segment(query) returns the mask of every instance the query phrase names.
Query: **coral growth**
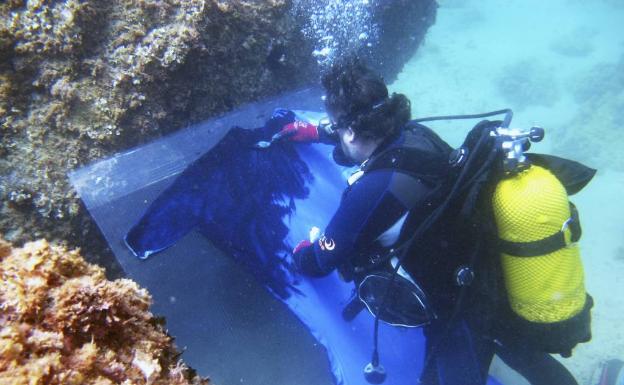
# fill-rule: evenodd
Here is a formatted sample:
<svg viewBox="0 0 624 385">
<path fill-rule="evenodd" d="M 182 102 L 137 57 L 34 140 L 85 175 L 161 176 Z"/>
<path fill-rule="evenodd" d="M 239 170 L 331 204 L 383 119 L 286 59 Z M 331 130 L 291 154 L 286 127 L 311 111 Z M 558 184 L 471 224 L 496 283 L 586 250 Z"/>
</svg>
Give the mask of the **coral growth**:
<svg viewBox="0 0 624 385">
<path fill-rule="evenodd" d="M 145 384 L 206 385 L 210 382 L 197 376 L 178 359 L 179 355 L 172 343 L 172 338 L 165 333 L 161 322 L 149 312 L 151 299 L 147 291 L 138 287 L 133 281 L 125 279 L 106 281 L 102 268 L 85 262 L 77 251 L 72 251 L 40 241 L 29 243 L 20 249 L 12 249 L 8 243 L 0 239 L 0 384 L 99 384 Z"/>
</svg>

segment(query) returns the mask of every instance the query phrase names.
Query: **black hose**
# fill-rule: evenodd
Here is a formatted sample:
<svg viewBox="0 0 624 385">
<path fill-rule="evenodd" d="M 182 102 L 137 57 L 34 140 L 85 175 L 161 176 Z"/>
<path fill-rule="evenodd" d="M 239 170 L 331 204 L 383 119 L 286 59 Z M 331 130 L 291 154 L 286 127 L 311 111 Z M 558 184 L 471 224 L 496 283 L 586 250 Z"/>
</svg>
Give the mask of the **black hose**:
<svg viewBox="0 0 624 385">
<path fill-rule="evenodd" d="M 475 114 L 452 115 L 442 116 L 435 116 L 415 119 L 411 121 L 417 123 L 430 121 L 449 120 L 457 120 L 474 119 L 487 117 L 504 114 L 506 115 L 502 125 L 503 127 L 507 128 L 509 125 L 513 116 L 512 110 L 507 108 L 508 109 L 504 109 L 485 113 Z"/>
</svg>

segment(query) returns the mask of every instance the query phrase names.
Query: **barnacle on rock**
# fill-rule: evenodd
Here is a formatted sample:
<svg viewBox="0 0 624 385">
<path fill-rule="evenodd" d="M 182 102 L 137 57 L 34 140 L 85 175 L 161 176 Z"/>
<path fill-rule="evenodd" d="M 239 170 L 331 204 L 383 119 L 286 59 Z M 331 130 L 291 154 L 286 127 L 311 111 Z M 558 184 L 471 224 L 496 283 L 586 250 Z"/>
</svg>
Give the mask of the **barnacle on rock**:
<svg viewBox="0 0 624 385">
<path fill-rule="evenodd" d="M 26 244 L 23 248 L 16 249 L 0 238 L 0 384 L 110 384 L 121 383 L 144 384 L 207 385 L 209 381 L 196 376 L 179 359 L 171 337 L 166 334 L 163 327 L 149 311 L 151 298 L 147 291 L 128 279 L 106 280 L 103 269 L 86 262 L 76 250 L 70 251 L 63 247 L 52 245 L 43 240 Z"/>
</svg>

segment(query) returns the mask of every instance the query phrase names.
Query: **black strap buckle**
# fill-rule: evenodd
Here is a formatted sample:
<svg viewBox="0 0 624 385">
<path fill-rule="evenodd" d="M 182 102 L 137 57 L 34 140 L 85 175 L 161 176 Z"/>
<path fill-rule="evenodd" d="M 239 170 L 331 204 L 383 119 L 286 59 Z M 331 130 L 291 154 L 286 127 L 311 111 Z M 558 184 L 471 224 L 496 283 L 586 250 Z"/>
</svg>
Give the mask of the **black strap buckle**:
<svg viewBox="0 0 624 385">
<path fill-rule="evenodd" d="M 570 209 L 571 215 L 562 225 L 561 229 L 557 232 L 547 237 L 540 240 L 529 242 L 513 242 L 499 239 L 499 246 L 502 252 L 515 256 L 522 257 L 531 257 L 545 255 L 566 247 L 570 247 L 576 244 L 580 239 L 582 232 L 578 212 L 574 204 L 570 203 Z M 565 232 L 568 228 L 571 233 L 570 241 L 566 240 Z"/>
</svg>

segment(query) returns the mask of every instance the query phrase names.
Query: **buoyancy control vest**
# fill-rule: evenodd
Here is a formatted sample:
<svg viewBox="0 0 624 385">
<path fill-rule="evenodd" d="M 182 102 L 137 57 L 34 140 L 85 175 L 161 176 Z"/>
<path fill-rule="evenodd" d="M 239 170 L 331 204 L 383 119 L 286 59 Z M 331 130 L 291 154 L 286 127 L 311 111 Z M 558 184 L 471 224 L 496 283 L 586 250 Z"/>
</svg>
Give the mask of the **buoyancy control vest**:
<svg viewBox="0 0 624 385">
<path fill-rule="evenodd" d="M 409 222 L 413 221 L 416 217 L 426 217 L 435 208 L 447 187 L 450 168 L 448 161 L 452 148 L 427 127 L 419 125 L 410 128 L 401 146 L 388 149 L 369 159 L 359 170 L 363 175 L 379 170 L 391 170 L 407 176 L 402 178 L 395 178 L 393 182 L 388 189 L 399 201 L 412 203 L 403 229 L 410 228 Z M 357 255 L 352 258 L 349 265 L 344 266 L 342 273 L 347 279 L 357 281 L 365 274 L 388 262 L 389 254 L 378 253 L 368 254 Z M 423 183 L 430 187 L 432 192 L 424 205 L 414 205 L 416 200 L 412 198 L 414 183 Z M 409 232 L 403 230 L 397 242 L 399 245 Z"/>
<path fill-rule="evenodd" d="M 341 275 L 348 280 L 353 280 L 357 289 L 357 295 L 343 311 L 343 317 L 348 320 L 354 317 L 357 312 L 365 307 L 382 321 L 392 325 L 413 327 L 426 325 L 437 319 L 448 319 L 453 311 L 461 290 L 460 286 L 468 283 L 472 274 L 468 267 L 475 256 L 473 231 L 467 231 L 454 214 L 457 210 L 455 202 L 438 219 L 423 227 L 421 241 L 413 244 L 408 252 L 409 256 L 403 263 L 397 274 L 392 275 L 401 254 L 401 247 L 416 231 L 420 224 L 442 205 L 452 187 L 459 170 L 449 160 L 454 150 L 433 131 L 427 127 L 416 123 L 409 123 L 405 128 L 402 143 L 398 146 L 389 146 L 369 159 L 360 169 L 364 175 L 379 170 L 391 170 L 404 176 L 394 178 L 389 190 L 399 201 L 404 202 L 409 209 L 394 249 L 371 252 L 353 256 L 348 263 L 340 268 Z M 412 198 L 415 190 L 422 194 L 423 190 L 414 184 L 423 184 L 428 187 L 429 193 L 416 199 Z M 407 304 L 412 304 L 412 308 L 407 308 Z"/>
<path fill-rule="evenodd" d="M 478 251 L 467 243 L 480 243 L 475 237 L 481 230 L 473 217 L 488 218 L 496 227 L 499 239 L 495 246 L 500 254 L 500 263 L 509 309 L 503 322 L 523 335 L 527 343 L 538 349 L 567 356 L 575 345 L 590 340 L 590 312 L 592 301 L 585 291 L 582 266 L 576 242 L 580 236 L 580 227 L 576 210 L 568 201 L 568 196 L 580 190 L 591 180 L 596 171 L 578 163 L 548 155 L 524 154 L 518 158 L 508 159 L 496 130 L 501 126 L 500 122 L 482 121 L 471 131 L 460 149 L 451 153 L 435 133 L 420 124 L 410 124 L 407 129 L 421 138 L 440 145 L 437 151 L 427 151 L 417 146 L 408 145 L 383 152 L 367 163 L 362 171 L 369 172 L 380 169 L 392 169 L 419 178 L 428 178 L 438 184 L 436 203 L 445 206 L 429 226 L 455 220 L 455 244 L 473 252 L 461 253 L 443 261 L 443 272 L 449 276 L 443 279 L 455 283 L 458 287 L 470 285 L 474 277 L 474 258 L 478 258 Z M 423 214 L 409 215 L 403 228 L 413 232 L 423 220 Z M 479 206 L 484 194 L 491 205 L 488 209 Z M 506 170 L 503 165 L 521 158 L 522 162 Z M 373 264 L 358 267 L 363 270 L 375 269 Z M 457 232 L 460 227 L 468 233 Z"/>
<path fill-rule="evenodd" d="M 377 249 L 354 256 L 344 265 L 339 268 L 342 277 L 348 281 L 353 281 L 358 289 L 359 298 L 373 314 L 377 315 L 380 308 L 385 308 L 381 320 L 392 325 L 413 327 L 427 324 L 446 309 L 442 306 L 437 306 L 441 286 L 435 282 L 451 275 L 443 268 L 420 265 L 418 270 L 410 271 L 400 270 L 398 276 L 392 278 L 392 271 L 398 255 L 393 250 Z M 400 146 L 392 146 L 371 158 L 359 169 L 364 175 L 382 169 L 389 169 L 403 175 L 397 175 L 388 187 L 390 193 L 409 208 L 404 224 L 427 216 L 439 205 L 448 181 L 450 166 L 448 160 L 452 148 L 427 127 L 419 125 L 410 128 L 404 136 Z M 347 307 L 342 315 L 348 320 L 364 307 L 356 297 L 352 307 Z M 425 184 L 430 192 L 424 196 L 414 197 L 414 190 L 420 190 L 415 184 Z M 410 235 L 411 225 L 403 225 L 397 244 Z M 385 289 L 389 281 L 393 281 L 391 293 L 385 295 Z M 430 257 L 422 259 L 436 263 Z"/>
</svg>

